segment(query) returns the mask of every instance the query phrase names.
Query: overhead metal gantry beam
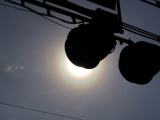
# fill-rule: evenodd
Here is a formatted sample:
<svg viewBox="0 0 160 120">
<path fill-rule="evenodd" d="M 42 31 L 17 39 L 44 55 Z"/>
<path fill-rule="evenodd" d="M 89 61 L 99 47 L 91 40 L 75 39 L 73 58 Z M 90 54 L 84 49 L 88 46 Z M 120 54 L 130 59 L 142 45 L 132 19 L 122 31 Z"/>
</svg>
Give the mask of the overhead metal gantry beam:
<svg viewBox="0 0 160 120">
<path fill-rule="evenodd" d="M 37 6 L 46 10 L 46 16 L 48 16 L 53 17 L 50 14 L 51 11 L 56 12 L 62 14 L 66 16 L 68 16 L 74 19 L 78 19 L 84 22 L 91 22 L 92 19 L 95 14 L 95 10 L 88 9 L 71 2 L 70 2 L 66 0 L 20 0 L 20 3 L 16 2 L 18 0 L 3 0 L 5 1 L 14 4 L 19 5 L 24 7 L 29 8 L 26 4 L 25 6 L 26 3 Z M 126 23 L 122 23 L 122 27 L 123 29 L 136 34 L 153 40 L 160 42 L 160 36 L 155 34 L 141 29 L 132 25 L 130 25 Z M 121 19 L 121 12 L 120 12 L 118 13 L 117 13 L 120 20 L 120 22 L 122 22 Z M 116 8 L 120 10 L 120 5 Z M 88 1 L 92 1 L 94 0 L 90 0 Z"/>
<path fill-rule="evenodd" d="M 18 5 L 26 7 L 24 6 L 26 6 L 25 3 L 29 3 L 36 6 L 46 9 L 46 11 L 53 11 L 67 16 L 74 17 L 81 20 L 88 22 L 90 21 L 90 19 L 81 15 L 79 15 L 75 13 L 68 10 L 65 10 L 61 8 L 59 8 L 55 6 L 54 5 L 58 5 L 60 6 L 62 5 L 58 2 L 54 2 L 56 3 L 53 5 L 52 5 L 48 4 L 47 5 L 48 0 L 43 0 L 46 2 L 42 2 L 35 0 L 21 0 L 21 3 L 16 2 L 12 0 L 5 0 L 5 1 Z M 64 4 L 63 2 L 62 6 L 63 6 L 64 7 L 69 4 Z M 73 6 L 76 4 L 70 4 L 68 5 L 73 5 Z M 53 1 L 58 1 L 59 0 L 55 0 Z M 69 7 L 65 7 L 67 8 L 69 9 Z M 51 1 L 53 0 L 49 0 Z M 77 8 L 77 5 L 76 6 Z M 92 12 L 93 14 L 93 11 Z"/>
<path fill-rule="evenodd" d="M 140 0 L 146 3 L 154 6 L 158 8 L 160 8 L 160 0 L 151 0 L 153 1 L 149 0 Z"/>
</svg>

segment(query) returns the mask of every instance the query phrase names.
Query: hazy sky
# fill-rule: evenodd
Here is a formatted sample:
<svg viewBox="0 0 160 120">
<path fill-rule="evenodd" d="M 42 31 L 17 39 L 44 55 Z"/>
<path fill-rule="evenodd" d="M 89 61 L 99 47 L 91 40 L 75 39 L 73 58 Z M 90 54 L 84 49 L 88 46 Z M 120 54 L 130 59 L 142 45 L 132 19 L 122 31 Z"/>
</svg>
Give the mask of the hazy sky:
<svg viewBox="0 0 160 120">
<path fill-rule="evenodd" d="M 125 45 L 117 45 L 116 50 L 105 59 L 101 63 L 97 68 L 95 68 L 89 76 L 82 78 L 78 78 L 70 74 L 66 66 L 66 58 L 64 50 L 64 44 L 69 30 L 46 20 L 39 16 L 32 13 L 28 13 L 10 8 L 0 6 L 0 102 L 3 102 L 16 105 L 43 110 L 49 112 L 62 114 L 84 119 L 85 120 L 160 120 L 160 73 L 157 74 L 149 84 L 142 86 L 127 82 L 120 73 L 118 67 L 118 61 L 120 52 Z M 137 0 L 120 0 L 121 2 L 123 22 L 138 26 L 153 33 L 160 34 L 160 9 L 151 6 Z M 13 108 L 1 105 L 0 106 L 0 119 L 5 120 L 27 120 L 31 119 L 36 120 L 71 120 L 45 114 Z M 124 37 L 129 38 L 135 41 L 151 40 L 125 32 Z M 74 2 L 93 9 L 94 7 L 85 3 L 85 0 L 74 0 Z M 160 45 L 159 43 L 155 42 L 155 44 Z"/>
</svg>

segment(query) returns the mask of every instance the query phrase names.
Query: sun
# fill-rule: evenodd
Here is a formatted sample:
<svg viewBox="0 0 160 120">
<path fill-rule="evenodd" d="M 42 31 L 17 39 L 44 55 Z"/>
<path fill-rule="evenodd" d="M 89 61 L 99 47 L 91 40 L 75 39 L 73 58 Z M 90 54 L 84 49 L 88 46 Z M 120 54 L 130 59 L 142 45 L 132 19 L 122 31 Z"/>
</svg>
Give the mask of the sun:
<svg viewBox="0 0 160 120">
<path fill-rule="evenodd" d="M 66 66 L 70 74 L 76 77 L 82 78 L 83 77 L 87 77 L 90 73 L 91 75 L 92 70 L 91 69 L 87 69 L 80 67 L 76 66 L 73 64 L 67 59 L 66 60 Z"/>
</svg>

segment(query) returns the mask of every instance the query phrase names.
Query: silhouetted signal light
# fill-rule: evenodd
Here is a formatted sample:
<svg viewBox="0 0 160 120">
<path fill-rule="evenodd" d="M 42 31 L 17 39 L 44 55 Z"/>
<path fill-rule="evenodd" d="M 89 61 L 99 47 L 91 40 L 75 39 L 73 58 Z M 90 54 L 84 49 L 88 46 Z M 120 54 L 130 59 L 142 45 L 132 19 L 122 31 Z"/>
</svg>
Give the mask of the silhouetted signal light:
<svg viewBox="0 0 160 120">
<path fill-rule="evenodd" d="M 108 31 L 101 30 L 104 28 L 100 28 L 94 24 L 88 24 L 84 25 L 80 25 L 79 27 L 73 29 L 69 32 L 68 37 L 65 43 L 65 51 L 67 56 L 72 63 L 78 66 L 83 67 L 89 69 L 91 69 L 97 66 L 101 60 L 107 56 L 114 48 L 116 44 L 116 41 L 112 32 L 110 31 L 106 32 Z"/>
<path fill-rule="evenodd" d="M 113 34 L 116 33 L 123 33 L 121 20 L 120 19 L 118 15 L 116 14 L 111 13 L 107 11 L 105 11 L 101 9 L 98 8 L 98 10 L 97 8 L 93 17 L 92 22 L 93 24 L 97 25 L 97 27 L 101 28 L 102 31 L 107 31 L 105 32 L 109 31 L 113 33 Z"/>
<path fill-rule="evenodd" d="M 114 33 L 122 32 L 121 31 L 121 29 L 120 24 L 119 24 L 117 15 L 107 12 L 104 11 L 100 9 L 98 9 L 96 10 L 91 22 L 88 24 L 83 24 L 71 30 L 68 35 L 67 39 L 65 43 L 65 51 L 67 56 L 72 63 L 78 66 L 83 67 L 89 69 L 91 69 L 97 66 L 101 60 L 105 58 L 106 56 L 112 52 L 115 47 L 116 43 L 116 39 L 114 35 Z"/>
<path fill-rule="evenodd" d="M 138 42 L 134 44 L 126 47 L 123 49 L 120 55 L 119 64 L 119 69 L 122 75 L 123 75 L 125 79 L 131 82 L 138 84 L 145 84 L 151 81 L 154 75 L 157 74 L 160 69 L 160 47 L 149 43 L 143 42 Z"/>
</svg>

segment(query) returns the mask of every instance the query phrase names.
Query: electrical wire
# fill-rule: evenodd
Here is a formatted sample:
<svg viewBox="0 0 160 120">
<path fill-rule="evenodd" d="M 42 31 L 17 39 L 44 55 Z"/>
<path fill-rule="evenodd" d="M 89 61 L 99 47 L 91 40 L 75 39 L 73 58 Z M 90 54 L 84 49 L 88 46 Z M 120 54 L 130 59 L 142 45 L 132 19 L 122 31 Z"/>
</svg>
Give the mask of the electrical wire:
<svg viewBox="0 0 160 120">
<path fill-rule="evenodd" d="M 73 29 L 69 27 L 59 23 L 46 17 L 43 15 L 42 15 L 38 12 L 34 10 L 27 6 L 22 6 L 34 13 L 40 16 L 45 19 L 58 25 L 68 29 Z"/>
<path fill-rule="evenodd" d="M 159 36 L 157 35 L 147 31 L 145 31 L 137 27 L 130 25 L 126 23 L 123 23 L 123 26 L 130 28 L 136 31 L 140 32 L 144 34 L 146 34 L 153 37 L 157 38 Z"/>
<path fill-rule="evenodd" d="M 59 23 L 53 20 L 48 18 L 49 17 L 51 17 L 59 20 L 65 23 L 72 24 L 79 24 L 83 22 L 76 23 L 72 22 L 70 22 L 60 18 L 53 15 L 51 15 L 40 13 L 27 6 L 21 4 L 13 1 L 11 0 L 4 0 L 2 1 L 8 2 L 12 4 L 18 5 L 22 7 L 24 7 L 30 11 L 28 12 L 31 12 L 35 13 L 39 15 L 45 19 L 56 24 L 66 28 L 69 29 L 73 29 L 69 27 Z M 160 36 L 147 31 L 141 29 L 137 27 L 130 25 L 126 23 L 122 23 L 123 25 L 122 24 L 123 29 L 124 29 L 135 34 L 148 38 L 154 40 L 158 42 L 160 42 Z M 7 7 L 9 7 L 8 5 Z M 27 12 L 29 11 L 25 11 Z"/>
<path fill-rule="evenodd" d="M 42 15 L 43 16 L 51 17 L 58 20 L 68 24 L 80 24 L 84 22 L 82 21 L 78 22 L 74 22 L 68 21 L 59 17 L 55 16 L 51 14 L 46 13 L 48 14 L 46 14 L 35 11 L 38 13 Z M 2 0 L 8 3 L 14 4 L 22 7 L 26 7 L 25 6 L 19 3 L 15 2 L 11 0 L 10 1 L 8 0 Z M 32 11 L 24 10 L 27 12 L 34 12 Z M 16 7 L 8 6 L 8 5 L 6 6 L 11 7 L 17 9 Z M 19 10 L 21 10 L 20 8 Z M 31 8 L 30 7 L 30 9 L 31 9 Z M 22 10 L 23 10 L 23 9 L 22 8 Z M 32 8 L 32 10 L 33 10 L 33 9 Z"/>
<path fill-rule="evenodd" d="M 154 4 L 153 2 L 146 0 L 141 0 L 141 1 L 151 5 L 156 7 L 159 8 L 160 8 L 160 2 L 156 0 L 152 0 L 156 2 Z"/>
<path fill-rule="evenodd" d="M 0 3 L 1 6 L 7 7 L 19 10 L 27 12 L 32 12 L 25 9 L 20 8 L 9 5 L 2 3 Z"/>
<path fill-rule="evenodd" d="M 160 42 L 160 36 L 157 35 L 147 31 L 145 31 L 137 27 L 124 23 L 123 24 L 123 28 L 128 31 L 136 34 L 150 39 L 154 40 L 158 42 Z"/>
<path fill-rule="evenodd" d="M 60 26 L 68 29 L 71 30 L 72 28 L 59 23 L 46 17 L 42 16 L 40 16 L 47 20 L 56 24 Z"/>
<path fill-rule="evenodd" d="M 160 36 L 150 32 L 144 30 L 134 26 L 130 25 L 126 23 L 123 23 L 123 28 L 128 31 L 136 34 L 150 39 L 154 40 L 158 42 L 160 42 Z"/>
<path fill-rule="evenodd" d="M 0 102 L 0 105 L 6 106 L 19 109 L 30 111 L 36 112 L 44 114 L 48 114 L 49 115 L 63 118 L 75 120 L 82 120 L 84 119 L 74 117 L 61 114 L 53 113 L 41 110 L 38 109 L 25 107 L 11 104 L 6 103 L 2 102 Z"/>
<path fill-rule="evenodd" d="M 48 15 L 41 13 L 37 12 L 30 8 L 29 7 L 27 8 L 28 10 L 16 7 L 2 3 L 0 3 L 0 5 L 7 7 L 8 7 L 19 10 L 26 12 L 36 13 L 37 14 L 43 18 L 58 25 L 68 29 L 72 29 L 73 28 L 64 25 L 53 20 L 46 17 Z M 71 22 L 67 21 L 64 20 L 58 17 L 52 15 L 47 17 L 51 17 L 59 20 L 66 23 L 71 24 Z M 28 6 L 22 6 L 26 8 Z M 5 0 L 4 0 L 6 2 L 10 2 Z M 78 23 L 77 23 L 75 24 L 80 24 Z M 18 5 L 17 3 L 16 5 Z"/>
<path fill-rule="evenodd" d="M 82 21 L 74 23 L 75 22 L 68 21 L 59 17 L 49 14 L 51 15 L 48 15 L 43 13 L 37 12 L 43 16 L 45 16 L 53 18 L 68 24 L 79 24 L 84 23 Z M 9 5 L 8 4 L 0 3 L 0 5 L 7 7 L 14 8 L 14 9 L 21 10 L 27 12 L 32 12 L 32 11 L 20 8 Z M 22 6 L 22 5 L 17 3 L 16 5 L 23 7 Z M 8 1 L 7 1 L 5 2 L 10 2 Z M 12 1 L 11 0 L 11 2 L 12 2 Z"/>
<path fill-rule="evenodd" d="M 143 36 L 146 36 L 150 38 L 158 41 L 159 40 L 159 36 L 150 32 L 146 31 L 143 30 L 134 26 L 126 24 L 125 23 L 123 27 L 131 30 L 134 32 L 138 33 Z"/>
<path fill-rule="evenodd" d="M 124 29 L 135 34 L 142 36 L 146 38 L 154 40 L 158 42 L 160 42 L 158 38 L 154 38 L 146 35 L 144 34 L 142 34 L 138 32 L 133 30 L 126 27 L 124 27 Z"/>
</svg>

